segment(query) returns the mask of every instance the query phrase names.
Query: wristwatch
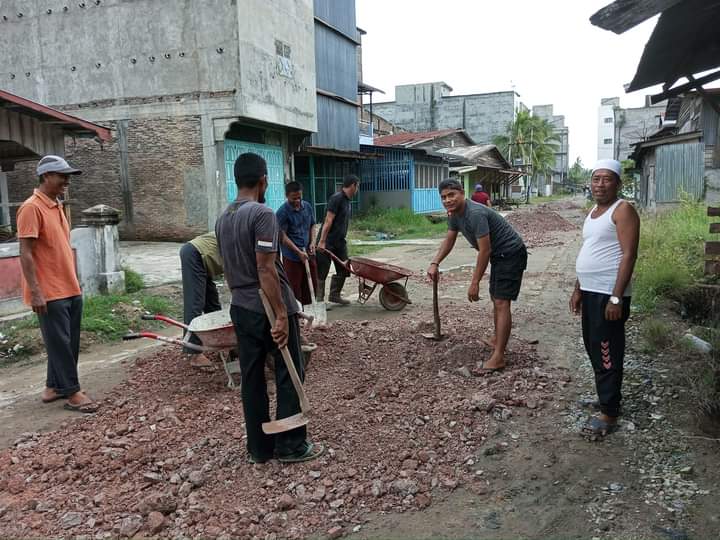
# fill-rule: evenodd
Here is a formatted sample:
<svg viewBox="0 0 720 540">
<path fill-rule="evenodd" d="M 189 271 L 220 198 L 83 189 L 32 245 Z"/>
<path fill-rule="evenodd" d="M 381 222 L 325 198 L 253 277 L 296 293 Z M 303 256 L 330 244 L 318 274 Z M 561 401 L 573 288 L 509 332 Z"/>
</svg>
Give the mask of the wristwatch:
<svg viewBox="0 0 720 540">
<path fill-rule="evenodd" d="M 621 304 L 621 300 L 619 297 L 615 296 L 610 296 L 609 301 L 610 303 L 614 305 L 618 305 Z"/>
</svg>

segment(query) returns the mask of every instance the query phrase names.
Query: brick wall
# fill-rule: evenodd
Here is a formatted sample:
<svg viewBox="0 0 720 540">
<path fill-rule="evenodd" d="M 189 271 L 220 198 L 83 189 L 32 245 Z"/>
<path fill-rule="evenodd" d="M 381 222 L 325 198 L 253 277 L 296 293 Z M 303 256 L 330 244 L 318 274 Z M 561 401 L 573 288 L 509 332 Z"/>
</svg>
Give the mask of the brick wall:
<svg viewBox="0 0 720 540">
<path fill-rule="evenodd" d="M 132 221 L 125 214 L 119 226 L 122 239 L 183 241 L 207 231 L 207 199 L 201 135 L 200 118 L 196 116 L 136 119 L 127 121 L 127 152 L 129 179 L 132 190 Z M 125 208 L 121 185 L 120 172 L 121 155 L 117 139 L 117 121 L 100 123 L 113 130 L 113 140 L 103 145 L 91 140 L 66 139 L 66 157 L 75 166 L 83 170 L 83 174 L 71 182 L 70 191 L 73 213 L 100 203 L 114 207 L 124 212 Z M 35 162 L 17 165 L 16 170 L 8 173 L 9 196 L 11 201 L 18 202 L 28 197 L 38 182 L 34 174 Z"/>
</svg>

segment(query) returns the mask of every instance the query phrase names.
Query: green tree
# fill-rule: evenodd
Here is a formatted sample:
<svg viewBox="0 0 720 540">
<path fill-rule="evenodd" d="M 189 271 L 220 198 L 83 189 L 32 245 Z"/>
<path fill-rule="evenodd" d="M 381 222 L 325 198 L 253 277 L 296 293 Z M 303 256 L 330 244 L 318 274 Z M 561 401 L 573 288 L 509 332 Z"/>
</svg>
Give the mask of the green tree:
<svg viewBox="0 0 720 540">
<path fill-rule="evenodd" d="M 554 132 L 553 127 L 547 120 L 531 115 L 529 111 L 520 111 L 513 122 L 509 123 L 504 134 L 496 136 L 493 141 L 500 151 L 507 157 L 511 164 L 520 158 L 528 173 L 529 183 L 526 190 L 528 200 L 532 184 L 536 184 L 538 175 L 546 176 L 550 174 L 555 164 L 555 154 L 561 141 Z"/>
<path fill-rule="evenodd" d="M 578 187 L 582 187 L 589 184 L 591 176 L 591 170 L 584 167 L 580 158 L 578 157 L 574 163 L 569 169 L 568 176 L 570 183 Z"/>
</svg>

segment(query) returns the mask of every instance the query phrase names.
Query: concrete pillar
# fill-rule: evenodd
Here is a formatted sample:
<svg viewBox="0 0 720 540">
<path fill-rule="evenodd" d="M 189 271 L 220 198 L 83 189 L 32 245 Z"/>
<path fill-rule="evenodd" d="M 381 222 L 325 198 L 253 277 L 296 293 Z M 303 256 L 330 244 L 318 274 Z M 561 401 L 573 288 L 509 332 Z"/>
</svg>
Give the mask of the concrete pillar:
<svg viewBox="0 0 720 540">
<path fill-rule="evenodd" d="M 109 206 L 100 204 L 82 211 L 83 220 L 81 226 L 71 231 L 71 243 L 76 252 L 77 269 L 81 287 L 84 295 L 111 294 L 121 294 L 125 292 L 125 276 L 120 264 L 119 233 L 118 234 L 119 211 Z"/>
<path fill-rule="evenodd" d="M 7 177 L 5 173 L 0 170 L 0 225 L 10 225 L 10 213 Z"/>
</svg>

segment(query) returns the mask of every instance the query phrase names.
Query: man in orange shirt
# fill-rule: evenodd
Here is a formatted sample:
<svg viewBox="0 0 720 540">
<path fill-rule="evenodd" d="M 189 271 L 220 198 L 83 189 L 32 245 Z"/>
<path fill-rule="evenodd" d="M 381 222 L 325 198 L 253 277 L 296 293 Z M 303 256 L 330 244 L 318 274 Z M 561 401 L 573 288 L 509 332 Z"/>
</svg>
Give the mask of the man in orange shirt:
<svg viewBox="0 0 720 540">
<path fill-rule="evenodd" d="M 23 277 L 22 281 L 24 301 L 37 314 L 48 357 L 46 388 L 42 394 L 42 402 L 47 403 L 66 398 L 65 409 L 85 413 L 91 413 L 97 411 L 97 405 L 81 390 L 77 369 L 82 311 L 82 296 L 76 273 L 73 253 L 70 243 L 69 226 L 58 197 L 65 192 L 70 176 L 81 174 L 80 170 L 73 168 L 61 157 L 49 155 L 42 158 L 36 167 L 40 185 L 34 191 L 33 195 L 22 204 L 17 213 L 17 226 L 20 243 L 20 259 Z"/>
</svg>

